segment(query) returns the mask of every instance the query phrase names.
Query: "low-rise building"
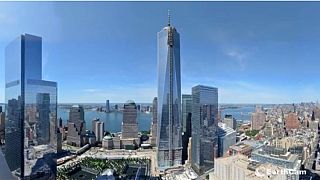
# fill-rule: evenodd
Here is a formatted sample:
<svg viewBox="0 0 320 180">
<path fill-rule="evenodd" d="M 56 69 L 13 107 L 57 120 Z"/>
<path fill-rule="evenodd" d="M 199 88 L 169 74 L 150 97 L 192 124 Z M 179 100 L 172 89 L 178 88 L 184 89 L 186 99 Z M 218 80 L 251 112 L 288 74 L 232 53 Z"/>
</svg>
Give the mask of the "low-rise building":
<svg viewBox="0 0 320 180">
<path fill-rule="evenodd" d="M 116 135 L 115 136 L 114 138 L 113 136 L 113 143 L 114 149 L 121 149 L 122 145 L 121 147 L 121 143 L 120 136 Z"/>
<path fill-rule="evenodd" d="M 245 140 L 245 141 L 238 142 L 238 143 L 234 145 L 229 147 L 229 155 L 234 155 L 241 154 L 246 156 L 249 157 L 251 156 L 251 152 L 255 149 L 263 146 L 263 144 L 258 142 L 258 141 L 249 140 Z"/>
<path fill-rule="evenodd" d="M 214 171 L 209 173 L 209 179 L 212 180 L 287 180 L 287 177 L 285 175 L 268 173 L 266 170 L 275 170 L 280 171 L 282 168 L 275 166 L 271 164 L 260 164 L 253 162 L 250 161 L 246 156 L 238 154 L 238 155 L 227 157 L 215 159 L 215 164 Z"/>
<path fill-rule="evenodd" d="M 218 156 L 220 157 L 224 156 L 224 154 L 228 151 L 229 147 L 235 144 L 236 144 L 236 131 L 235 131 L 231 128 L 226 125 L 227 124 L 222 123 L 218 123 L 218 129 L 217 133 L 218 137 Z"/>
<path fill-rule="evenodd" d="M 86 133 L 84 140 L 85 145 L 86 144 L 89 144 L 93 146 L 95 146 L 97 141 L 96 142 L 96 137 L 94 133 L 91 131 L 87 130 Z"/>
<path fill-rule="evenodd" d="M 113 149 L 113 138 L 109 135 L 108 135 L 104 137 L 102 141 L 102 147 L 109 150 Z"/>
<path fill-rule="evenodd" d="M 263 131 L 265 136 L 268 137 L 272 137 L 273 135 L 274 127 L 273 129 L 273 124 L 271 122 L 267 122 L 265 125 L 265 127 Z"/>
<path fill-rule="evenodd" d="M 311 129 L 315 131 L 317 131 L 319 127 L 319 121 L 317 120 L 311 121 L 313 120 L 309 121 L 308 125 L 309 123 L 309 129 Z"/>
<path fill-rule="evenodd" d="M 289 113 L 286 119 L 285 124 L 286 130 L 289 130 L 298 129 L 300 124 L 297 114 L 293 112 Z"/>
<path fill-rule="evenodd" d="M 229 114 L 225 115 L 224 120 L 223 118 L 223 123 L 224 123 L 229 127 L 235 130 L 237 129 L 237 123 L 235 117 L 234 119 L 232 115 L 227 115 Z"/>
<path fill-rule="evenodd" d="M 265 163 L 270 163 L 278 166 L 281 167 L 289 169 L 299 170 L 301 165 L 301 161 L 298 159 L 298 155 L 292 153 L 283 148 L 279 148 L 272 146 L 264 146 L 255 150 L 251 153 L 251 159 L 258 162 Z"/>
</svg>

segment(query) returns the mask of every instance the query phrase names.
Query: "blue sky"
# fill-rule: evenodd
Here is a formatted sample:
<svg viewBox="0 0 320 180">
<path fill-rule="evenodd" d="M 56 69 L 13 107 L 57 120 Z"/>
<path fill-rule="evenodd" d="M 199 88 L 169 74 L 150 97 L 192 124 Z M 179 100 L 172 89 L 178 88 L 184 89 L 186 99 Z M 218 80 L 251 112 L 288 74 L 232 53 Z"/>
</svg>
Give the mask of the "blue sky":
<svg viewBox="0 0 320 180">
<path fill-rule="evenodd" d="M 306 101 L 315 101 L 320 98 L 320 23 L 319 18 L 320 2 L 0 2 L 0 102 L 4 102 L 4 50 L 8 43 L 20 34 L 27 33 L 43 37 L 43 79 L 58 82 L 58 89 L 59 102 L 104 102 L 106 98 L 113 102 L 124 102 L 130 98 L 138 102 L 151 102 L 157 91 L 157 79 L 156 34 L 167 24 L 167 10 L 171 9 L 172 23 L 177 29 L 181 38 L 181 59 L 182 93 L 190 93 L 192 86 L 199 84 L 219 87 L 219 103 L 288 103 Z"/>
</svg>

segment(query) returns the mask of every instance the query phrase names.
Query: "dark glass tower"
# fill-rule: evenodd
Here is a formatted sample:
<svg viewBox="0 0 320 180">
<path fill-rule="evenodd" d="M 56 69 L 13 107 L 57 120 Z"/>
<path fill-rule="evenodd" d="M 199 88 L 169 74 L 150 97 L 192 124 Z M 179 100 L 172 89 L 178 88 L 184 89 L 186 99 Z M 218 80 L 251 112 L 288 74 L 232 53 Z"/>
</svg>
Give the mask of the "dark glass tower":
<svg viewBox="0 0 320 180">
<path fill-rule="evenodd" d="M 182 114 L 183 130 L 184 134 L 188 134 L 188 137 L 191 137 L 191 123 L 192 105 L 192 95 L 190 94 L 183 94 L 182 97 Z"/>
<path fill-rule="evenodd" d="M 123 113 L 122 132 L 122 139 L 138 138 L 138 132 L 137 113 L 137 108 L 135 102 L 131 100 L 128 100 L 124 105 L 123 109 Z"/>
<path fill-rule="evenodd" d="M 182 113 L 183 131 L 182 140 L 183 148 L 182 157 L 183 165 L 188 158 L 188 151 L 189 139 L 191 136 L 191 126 L 192 108 L 192 95 L 188 94 L 183 94 L 182 97 Z"/>
<path fill-rule="evenodd" d="M 157 132 L 157 97 L 154 97 L 153 101 L 152 110 L 152 117 L 151 132 L 152 137 L 151 138 L 151 145 L 155 147 L 156 146 Z"/>
<path fill-rule="evenodd" d="M 5 96 L 6 108 L 5 137 L 6 141 L 5 148 L 5 157 L 11 171 L 18 176 L 22 178 L 41 178 L 54 179 L 56 174 L 56 165 L 55 161 L 56 145 L 57 88 L 57 82 L 46 81 L 42 80 L 42 38 L 32 35 L 26 34 L 18 37 L 8 45 L 5 51 Z"/>
<path fill-rule="evenodd" d="M 106 100 L 106 112 L 110 112 L 110 105 L 109 100 Z"/>
<path fill-rule="evenodd" d="M 50 140 L 49 138 L 50 134 L 50 94 L 48 93 L 38 93 L 36 97 L 37 104 L 36 105 L 39 121 L 37 124 L 37 132 L 38 142 L 41 144 L 48 144 Z"/>
<path fill-rule="evenodd" d="M 84 145 L 84 141 L 83 139 L 86 134 L 86 125 L 84 117 L 84 109 L 82 106 L 78 105 L 73 105 L 71 108 L 69 113 L 68 128 L 67 143 L 70 145 L 74 146 L 81 147 Z"/>
<path fill-rule="evenodd" d="M 180 165 L 182 162 L 182 138 L 181 107 L 181 83 L 180 76 L 181 76 L 180 69 L 180 36 L 176 29 L 170 25 L 170 19 L 168 25 L 169 26 L 163 28 L 158 34 L 157 38 L 158 40 L 158 112 L 157 139 L 157 155 L 158 167 L 160 171 L 173 166 Z"/>
<path fill-rule="evenodd" d="M 218 89 L 213 87 L 199 85 L 192 88 L 192 143 L 192 167 L 197 173 L 201 174 L 206 171 L 214 167 L 214 159 L 217 155 L 217 144 L 216 130 L 218 122 Z"/>
</svg>

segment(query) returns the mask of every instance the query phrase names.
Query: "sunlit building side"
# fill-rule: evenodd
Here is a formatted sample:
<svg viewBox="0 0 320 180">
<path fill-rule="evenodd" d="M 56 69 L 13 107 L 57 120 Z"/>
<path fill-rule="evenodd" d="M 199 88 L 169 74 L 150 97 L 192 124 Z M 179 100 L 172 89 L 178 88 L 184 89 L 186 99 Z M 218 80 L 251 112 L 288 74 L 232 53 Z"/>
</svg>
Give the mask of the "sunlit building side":
<svg viewBox="0 0 320 180">
<path fill-rule="evenodd" d="M 17 176 L 23 178 L 45 178 L 54 179 L 56 172 L 55 153 L 56 155 L 57 101 L 57 83 L 49 81 L 42 80 L 42 38 L 28 34 L 24 34 L 17 38 L 8 45 L 5 51 L 5 100 L 6 104 L 5 137 L 5 157 L 11 171 Z"/>
<path fill-rule="evenodd" d="M 157 155 L 158 167 L 160 171 L 173 166 L 180 165 L 182 162 L 182 133 L 181 110 L 181 84 L 180 61 L 180 38 L 179 34 L 175 28 L 171 26 L 169 21 L 168 26 L 166 26 L 157 34 L 158 44 L 158 108 L 157 143 Z"/>
</svg>

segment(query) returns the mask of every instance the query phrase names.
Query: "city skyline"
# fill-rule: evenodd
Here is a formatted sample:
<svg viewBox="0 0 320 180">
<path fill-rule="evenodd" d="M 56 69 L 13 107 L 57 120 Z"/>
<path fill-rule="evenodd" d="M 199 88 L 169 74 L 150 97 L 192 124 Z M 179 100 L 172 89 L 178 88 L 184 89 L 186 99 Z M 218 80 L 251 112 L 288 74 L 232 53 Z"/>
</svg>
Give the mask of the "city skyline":
<svg viewBox="0 0 320 180">
<path fill-rule="evenodd" d="M 320 106 L 318 96 L 317 68 L 320 64 L 318 60 L 318 35 L 320 41 L 320 26 L 307 17 L 315 17 L 319 4 L 304 4 L 303 8 L 297 3 L 262 3 L 264 9 L 260 10 L 261 3 L 235 2 L 133 2 L 35 2 L 31 3 L 9 2 L 0 14 L 0 26 L 6 23 L 5 29 L 8 34 L 0 34 L 0 50 L 6 41 L 5 36 L 11 36 L 10 27 L 16 34 L 4 48 L 4 70 L 5 103 L 0 103 L 0 164 L 5 164 L 0 171 L 0 179 L 11 173 L 14 179 L 118 179 L 241 180 L 274 179 L 281 180 L 320 179 Z M 167 11 L 166 18 L 163 11 Z"/>
<path fill-rule="evenodd" d="M 286 2 L 279 3 L 267 2 L 256 3 L 252 2 L 192 2 L 188 3 L 170 2 L 142 2 L 138 3 L 106 2 L 40 2 L 1 2 L 0 24 L 2 28 L 0 32 L 0 68 L 0 103 L 4 103 L 4 48 L 9 42 L 20 34 L 28 33 L 43 37 L 43 78 L 59 83 L 59 103 L 103 103 L 107 98 L 112 103 L 124 102 L 129 99 L 133 99 L 137 102 L 151 102 L 156 93 L 156 31 L 166 25 L 167 20 L 166 15 L 167 9 L 172 9 L 172 21 L 179 30 L 182 36 L 181 43 L 181 76 L 182 94 L 190 94 L 193 86 L 200 84 L 205 84 L 219 88 L 219 103 L 286 103 L 316 101 L 320 97 L 316 95 L 320 89 L 320 85 L 315 78 L 319 75 L 316 68 L 320 64 L 317 60 L 320 24 L 316 20 L 320 3 L 310 3 Z M 88 12 L 85 16 L 81 13 L 84 9 Z M 25 18 L 34 20 L 26 23 Z M 72 81 L 78 78 L 82 81 Z M 148 16 L 147 21 L 143 18 Z M 71 68 L 76 64 L 76 68 Z"/>
</svg>

